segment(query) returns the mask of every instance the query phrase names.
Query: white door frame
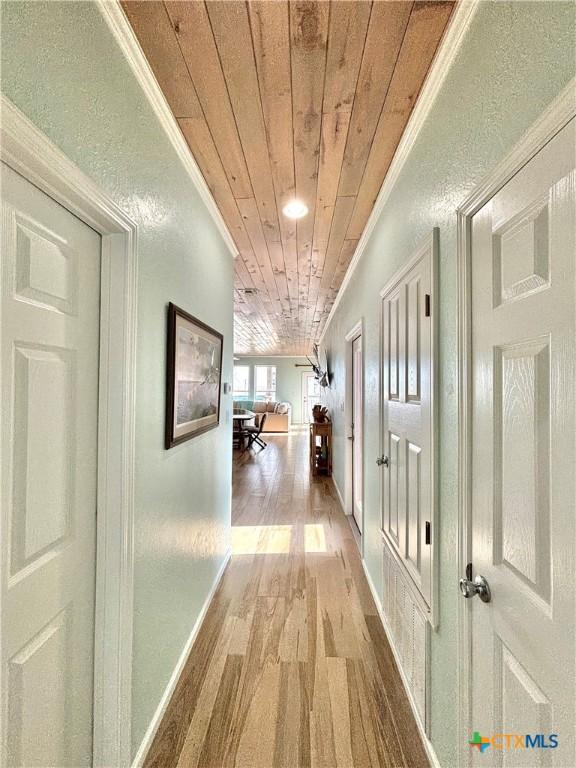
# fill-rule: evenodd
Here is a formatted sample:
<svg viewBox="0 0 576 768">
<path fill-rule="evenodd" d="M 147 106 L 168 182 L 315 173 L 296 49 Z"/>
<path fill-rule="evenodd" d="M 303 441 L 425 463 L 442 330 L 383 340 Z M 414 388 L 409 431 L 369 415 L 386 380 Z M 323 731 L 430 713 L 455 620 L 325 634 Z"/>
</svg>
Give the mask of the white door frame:
<svg viewBox="0 0 576 768">
<path fill-rule="evenodd" d="M 471 349 L 472 327 L 471 264 L 471 218 L 576 115 L 576 79 L 573 79 L 524 135 L 515 147 L 475 189 L 457 210 L 458 243 L 458 329 L 459 375 L 459 419 L 458 458 L 459 464 L 458 577 L 464 576 L 466 565 L 472 558 L 471 524 L 472 454 L 472 390 Z M 460 598 L 458 613 L 458 687 L 459 705 L 458 732 L 459 766 L 470 766 L 470 750 L 467 742 L 471 731 L 471 602 Z"/>
<path fill-rule="evenodd" d="M 3 95 L 1 101 L 0 156 L 5 163 L 100 234 L 102 238 L 99 385 L 96 587 L 94 674 L 94 727 L 93 766 L 129 766 L 131 756 L 131 680 L 132 658 L 134 446 L 136 307 L 137 272 L 136 225 L 73 163 Z M 5 509 L 0 516 L 0 536 L 6 535 L 7 522 Z M 1 578 L 5 579 L 5 563 L 0 563 Z"/>
<path fill-rule="evenodd" d="M 346 434 L 345 449 L 345 470 L 344 509 L 346 515 L 353 516 L 353 441 L 348 439 L 351 435 L 351 428 L 353 417 L 353 384 L 352 380 L 353 372 L 353 352 L 352 341 L 360 335 L 363 362 L 365 353 L 364 332 L 364 319 L 360 318 L 345 336 L 345 377 L 346 382 L 345 391 L 345 430 Z M 364 386 L 364 375 L 362 381 L 362 391 L 363 422 L 365 409 Z M 364 504 L 362 514 L 362 530 L 364 530 Z M 361 552 L 363 558 L 363 537 L 362 537 Z"/>
</svg>

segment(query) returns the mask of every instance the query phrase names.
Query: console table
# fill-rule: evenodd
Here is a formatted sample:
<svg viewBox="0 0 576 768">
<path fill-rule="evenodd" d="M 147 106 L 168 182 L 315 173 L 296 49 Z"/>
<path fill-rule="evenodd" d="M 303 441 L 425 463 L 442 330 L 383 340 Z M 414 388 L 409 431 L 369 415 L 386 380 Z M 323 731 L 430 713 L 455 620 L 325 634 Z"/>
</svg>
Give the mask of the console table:
<svg viewBox="0 0 576 768">
<path fill-rule="evenodd" d="M 332 471 L 332 422 L 321 423 L 313 422 L 310 425 L 310 464 L 311 474 L 315 476 L 321 474 L 331 477 Z"/>
</svg>

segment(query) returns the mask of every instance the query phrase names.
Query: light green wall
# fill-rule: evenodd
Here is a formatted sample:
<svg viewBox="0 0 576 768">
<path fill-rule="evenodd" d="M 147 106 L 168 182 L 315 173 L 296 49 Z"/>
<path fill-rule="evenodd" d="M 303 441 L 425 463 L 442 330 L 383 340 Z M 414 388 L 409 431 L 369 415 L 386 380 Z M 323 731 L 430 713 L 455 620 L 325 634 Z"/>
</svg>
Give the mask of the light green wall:
<svg viewBox="0 0 576 768">
<path fill-rule="evenodd" d="M 169 451 L 163 449 L 166 305 L 171 300 L 224 334 L 224 381 L 232 381 L 232 310 L 233 260 L 96 7 L 90 2 L 1 2 L 2 91 L 137 223 L 139 271 L 137 356 L 134 651 L 133 672 L 133 750 L 138 747 L 223 560 L 229 541 L 231 489 L 231 396 L 222 396 L 222 426 Z"/>
<path fill-rule="evenodd" d="M 334 479 L 344 491 L 344 422 L 340 407 L 344 399 L 344 336 L 362 316 L 365 323 L 365 555 L 367 567 L 379 593 L 382 589 L 382 578 L 378 470 L 375 463 L 379 448 L 378 421 L 378 385 L 379 291 L 437 225 L 440 231 L 440 627 L 432 639 L 432 741 L 442 765 L 448 768 L 456 764 L 457 693 L 456 689 L 457 583 L 457 271 L 456 208 L 490 169 L 503 157 L 575 73 L 575 4 L 566 2 L 482 2 L 474 18 L 459 53 L 389 199 L 324 338 L 334 382 L 327 398 L 334 420 Z"/>
<path fill-rule="evenodd" d="M 292 405 L 291 421 L 295 424 L 302 423 L 302 393 L 301 389 L 302 377 L 302 371 L 312 371 L 312 367 L 302 368 L 296 368 L 294 364 L 308 364 L 307 359 L 302 357 L 266 357 L 262 356 L 246 357 L 237 355 L 238 359 L 235 365 L 251 365 L 251 376 L 250 385 L 251 389 L 250 400 L 254 396 L 254 365 L 276 365 L 276 372 L 277 400 L 288 402 Z"/>
</svg>

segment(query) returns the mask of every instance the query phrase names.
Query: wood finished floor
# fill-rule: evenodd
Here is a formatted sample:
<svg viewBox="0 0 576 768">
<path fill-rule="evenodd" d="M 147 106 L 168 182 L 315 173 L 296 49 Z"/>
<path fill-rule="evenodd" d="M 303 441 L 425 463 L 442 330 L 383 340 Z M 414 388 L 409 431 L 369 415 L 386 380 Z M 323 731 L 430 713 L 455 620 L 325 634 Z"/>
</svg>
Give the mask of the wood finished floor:
<svg viewBox="0 0 576 768">
<path fill-rule="evenodd" d="M 221 768 L 232 766 L 247 768 L 333 768 L 396 767 L 417 768 L 429 766 L 395 663 L 367 584 L 352 531 L 328 479 L 309 478 L 306 432 L 266 437 L 269 446 L 262 452 L 236 456 L 233 477 L 233 556 L 205 620 L 146 762 L 147 768 Z"/>
</svg>

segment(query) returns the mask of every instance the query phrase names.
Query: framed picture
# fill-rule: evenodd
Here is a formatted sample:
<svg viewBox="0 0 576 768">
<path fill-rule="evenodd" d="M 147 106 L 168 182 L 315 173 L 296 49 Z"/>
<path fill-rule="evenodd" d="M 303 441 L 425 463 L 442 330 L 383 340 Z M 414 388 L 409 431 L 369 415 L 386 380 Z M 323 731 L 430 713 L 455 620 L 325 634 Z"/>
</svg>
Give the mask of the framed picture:
<svg viewBox="0 0 576 768">
<path fill-rule="evenodd" d="M 166 419 L 165 448 L 171 447 L 218 426 L 220 411 L 223 335 L 170 302 L 168 309 Z"/>
</svg>

